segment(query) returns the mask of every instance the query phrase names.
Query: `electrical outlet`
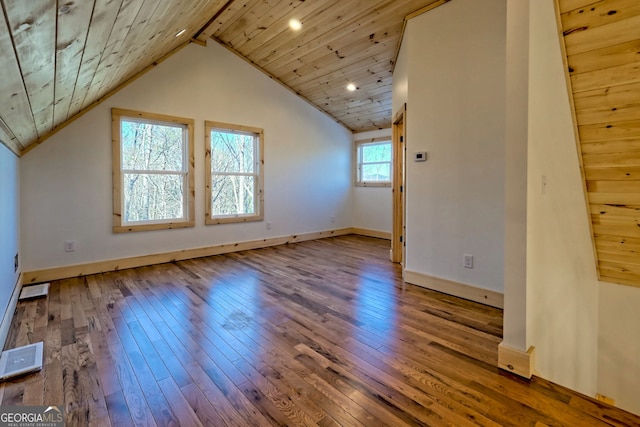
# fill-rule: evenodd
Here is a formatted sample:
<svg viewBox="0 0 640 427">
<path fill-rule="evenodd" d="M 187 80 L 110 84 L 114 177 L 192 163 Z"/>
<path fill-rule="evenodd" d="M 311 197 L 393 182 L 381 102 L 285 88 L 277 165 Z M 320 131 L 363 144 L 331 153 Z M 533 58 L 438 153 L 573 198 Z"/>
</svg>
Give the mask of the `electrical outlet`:
<svg viewBox="0 0 640 427">
<path fill-rule="evenodd" d="M 472 269 L 473 267 L 473 255 L 465 254 L 463 257 L 463 264 L 464 268 L 467 268 Z"/>
<path fill-rule="evenodd" d="M 269 230 L 272 228 L 272 223 L 270 222 L 266 222 L 266 229 Z"/>
<path fill-rule="evenodd" d="M 74 252 L 76 249 L 76 241 L 70 240 L 64 242 L 64 248 L 65 252 Z"/>
</svg>

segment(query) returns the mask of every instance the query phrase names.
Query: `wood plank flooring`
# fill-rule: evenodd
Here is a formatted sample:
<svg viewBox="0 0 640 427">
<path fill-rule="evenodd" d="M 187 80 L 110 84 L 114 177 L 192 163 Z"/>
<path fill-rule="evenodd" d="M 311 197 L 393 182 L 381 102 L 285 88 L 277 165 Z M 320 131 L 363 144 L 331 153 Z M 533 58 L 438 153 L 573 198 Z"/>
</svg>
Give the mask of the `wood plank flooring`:
<svg viewBox="0 0 640 427">
<path fill-rule="evenodd" d="M 43 371 L 0 385 L 1 405 L 65 405 L 66 426 L 200 426 L 436 426 L 441 425 L 588 426 L 592 425 L 639 426 L 640 418 L 538 378 L 528 382 L 497 370 L 497 347 L 502 335 L 502 311 L 403 283 L 400 268 L 388 261 L 389 241 L 356 236 L 339 237 L 53 282 L 48 298 L 19 303 L 8 340 L 9 347 L 45 340 L 45 365 Z"/>
</svg>

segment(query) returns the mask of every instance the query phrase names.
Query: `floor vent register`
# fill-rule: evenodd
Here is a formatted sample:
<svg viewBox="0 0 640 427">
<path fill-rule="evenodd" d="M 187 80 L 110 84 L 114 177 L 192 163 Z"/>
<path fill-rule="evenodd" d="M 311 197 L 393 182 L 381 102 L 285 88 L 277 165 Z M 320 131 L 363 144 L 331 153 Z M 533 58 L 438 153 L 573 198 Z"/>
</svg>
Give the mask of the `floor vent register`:
<svg viewBox="0 0 640 427">
<path fill-rule="evenodd" d="M 6 350 L 1 353 L 0 358 L 0 381 L 8 380 L 20 376 L 41 370 L 43 365 L 43 342 L 39 342 L 17 348 Z M 49 289 L 49 283 L 35 285 L 23 287 L 19 299 L 20 301 L 33 299 L 47 296 Z"/>
</svg>

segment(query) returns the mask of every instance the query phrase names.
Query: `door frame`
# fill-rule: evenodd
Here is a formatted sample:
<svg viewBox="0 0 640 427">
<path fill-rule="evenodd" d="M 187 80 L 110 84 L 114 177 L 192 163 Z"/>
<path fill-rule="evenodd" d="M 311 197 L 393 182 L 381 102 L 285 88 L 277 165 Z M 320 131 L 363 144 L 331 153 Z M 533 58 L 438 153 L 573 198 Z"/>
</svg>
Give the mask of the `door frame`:
<svg viewBox="0 0 640 427">
<path fill-rule="evenodd" d="M 406 244 L 405 227 L 406 184 L 405 179 L 406 147 L 406 103 L 400 110 L 394 114 L 392 124 L 393 173 L 392 188 L 392 204 L 393 208 L 392 217 L 392 234 L 390 258 L 392 262 L 397 263 L 405 264 L 405 248 Z"/>
</svg>

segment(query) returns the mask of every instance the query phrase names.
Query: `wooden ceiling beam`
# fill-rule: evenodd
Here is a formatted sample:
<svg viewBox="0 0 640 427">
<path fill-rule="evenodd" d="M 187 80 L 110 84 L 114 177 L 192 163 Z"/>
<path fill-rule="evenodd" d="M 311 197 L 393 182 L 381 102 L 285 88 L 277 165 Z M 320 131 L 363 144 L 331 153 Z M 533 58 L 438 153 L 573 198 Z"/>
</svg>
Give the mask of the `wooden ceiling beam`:
<svg viewBox="0 0 640 427">
<path fill-rule="evenodd" d="M 246 34 L 248 22 L 252 19 L 251 15 L 254 9 L 261 3 L 268 8 L 274 7 L 273 0 L 262 0 L 258 1 L 254 0 L 236 0 L 232 13 L 226 14 L 225 18 L 217 20 L 219 25 L 217 29 L 211 36 L 214 38 L 221 34 L 234 33 Z M 281 4 L 284 3 L 287 8 L 291 8 L 291 4 L 288 2 L 276 2 Z"/>
<path fill-rule="evenodd" d="M 216 21 L 221 15 L 230 11 L 231 6 L 235 0 L 228 0 L 209 20 L 209 21 L 194 34 L 193 38 L 201 42 L 206 42 L 212 35 L 217 29 Z"/>
</svg>

